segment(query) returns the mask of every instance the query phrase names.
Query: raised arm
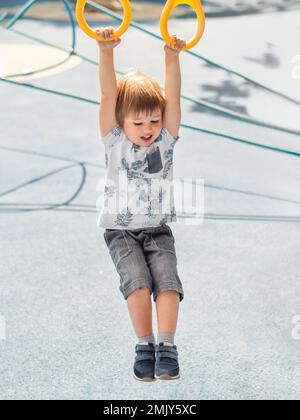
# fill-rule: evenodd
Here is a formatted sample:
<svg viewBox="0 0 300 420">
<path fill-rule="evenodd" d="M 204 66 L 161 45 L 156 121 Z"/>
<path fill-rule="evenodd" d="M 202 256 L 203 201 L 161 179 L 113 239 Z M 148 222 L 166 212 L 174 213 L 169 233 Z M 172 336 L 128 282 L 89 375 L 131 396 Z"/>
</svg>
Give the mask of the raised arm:
<svg viewBox="0 0 300 420">
<path fill-rule="evenodd" d="M 174 49 L 169 45 L 165 44 L 164 48 L 165 52 L 165 66 L 166 70 L 165 83 L 165 92 L 166 106 L 163 121 L 163 126 L 167 128 L 171 135 L 177 139 L 181 120 L 181 107 L 180 103 L 181 89 L 181 75 L 179 54 L 186 44 L 185 40 L 179 38 L 175 35 L 173 35 L 174 43 Z"/>
<path fill-rule="evenodd" d="M 117 83 L 114 65 L 114 58 L 113 49 L 121 42 L 121 38 L 117 38 L 113 41 L 104 41 L 105 39 L 109 39 L 113 32 L 113 27 L 110 27 L 96 30 L 97 34 L 101 34 L 103 41 L 97 41 L 99 48 L 99 72 L 101 96 L 99 119 L 101 136 L 103 137 L 109 133 L 117 124 L 115 114 L 115 110 L 117 98 Z"/>
</svg>

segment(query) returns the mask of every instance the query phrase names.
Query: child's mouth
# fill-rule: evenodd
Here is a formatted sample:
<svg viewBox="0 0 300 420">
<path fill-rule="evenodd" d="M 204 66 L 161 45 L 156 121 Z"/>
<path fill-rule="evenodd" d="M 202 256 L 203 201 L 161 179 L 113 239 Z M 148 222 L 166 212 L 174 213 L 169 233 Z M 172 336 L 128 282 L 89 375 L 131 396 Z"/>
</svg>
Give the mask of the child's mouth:
<svg viewBox="0 0 300 420">
<path fill-rule="evenodd" d="M 147 137 L 142 137 L 141 136 L 142 140 L 146 141 L 150 141 L 152 139 L 152 135 L 151 135 Z"/>
</svg>

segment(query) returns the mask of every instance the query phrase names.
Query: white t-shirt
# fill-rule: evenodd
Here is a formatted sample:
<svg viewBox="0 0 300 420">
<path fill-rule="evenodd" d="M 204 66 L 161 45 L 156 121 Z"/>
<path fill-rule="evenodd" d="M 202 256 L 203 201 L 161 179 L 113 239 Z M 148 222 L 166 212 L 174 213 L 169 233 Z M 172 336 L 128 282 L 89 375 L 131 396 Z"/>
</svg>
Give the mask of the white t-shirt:
<svg viewBox="0 0 300 420">
<path fill-rule="evenodd" d="M 124 229 L 128 230 L 159 226 L 166 223 L 177 221 L 174 203 L 173 166 L 173 151 L 179 137 L 175 139 L 166 128 L 162 129 L 157 139 L 148 147 L 139 146 L 131 142 L 120 127 L 116 127 L 102 138 L 105 149 L 105 161 L 107 170 L 102 208 L 98 220 L 97 225 L 106 229 Z"/>
</svg>

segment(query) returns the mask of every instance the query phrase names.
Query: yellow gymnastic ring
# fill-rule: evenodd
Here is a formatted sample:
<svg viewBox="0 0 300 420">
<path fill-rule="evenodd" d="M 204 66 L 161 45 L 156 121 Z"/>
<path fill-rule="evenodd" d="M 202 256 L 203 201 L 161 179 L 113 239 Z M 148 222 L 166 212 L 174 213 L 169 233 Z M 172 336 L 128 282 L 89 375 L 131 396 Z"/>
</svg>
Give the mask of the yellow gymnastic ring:
<svg viewBox="0 0 300 420">
<path fill-rule="evenodd" d="M 200 0 L 168 0 L 165 6 L 161 15 L 160 23 L 160 27 L 161 33 L 166 43 L 172 43 L 172 38 L 169 33 L 168 28 L 168 20 L 171 13 L 175 7 L 185 4 L 191 6 L 195 10 L 198 19 L 197 32 L 193 38 L 187 42 L 185 50 L 188 50 L 195 46 L 200 40 L 203 34 L 205 26 L 205 16 L 202 5 Z"/>
<path fill-rule="evenodd" d="M 84 32 L 89 36 L 97 40 L 100 38 L 96 33 L 87 23 L 84 17 L 84 9 L 86 4 L 88 0 L 78 0 L 76 6 L 76 18 L 79 25 Z M 120 37 L 127 30 L 130 25 L 131 20 L 132 16 L 132 11 L 131 6 L 129 0 L 119 0 L 122 6 L 124 11 L 124 18 L 122 23 L 117 30 L 114 31 L 114 34 L 112 39 Z"/>
</svg>

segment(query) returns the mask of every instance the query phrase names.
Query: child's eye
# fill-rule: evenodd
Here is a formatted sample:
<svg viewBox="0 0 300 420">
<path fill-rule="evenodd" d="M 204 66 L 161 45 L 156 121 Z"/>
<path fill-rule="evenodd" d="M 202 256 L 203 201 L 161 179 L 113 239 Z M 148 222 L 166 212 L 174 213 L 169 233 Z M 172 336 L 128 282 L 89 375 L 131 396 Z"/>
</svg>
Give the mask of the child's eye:
<svg viewBox="0 0 300 420">
<path fill-rule="evenodd" d="M 155 124 L 159 122 L 161 120 L 154 120 L 156 121 L 152 121 L 150 122 Z M 135 126 L 139 126 L 143 124 L 141 123 L 134 123 Z"/>
</svg>

